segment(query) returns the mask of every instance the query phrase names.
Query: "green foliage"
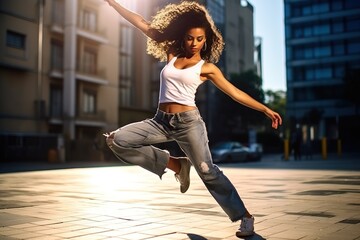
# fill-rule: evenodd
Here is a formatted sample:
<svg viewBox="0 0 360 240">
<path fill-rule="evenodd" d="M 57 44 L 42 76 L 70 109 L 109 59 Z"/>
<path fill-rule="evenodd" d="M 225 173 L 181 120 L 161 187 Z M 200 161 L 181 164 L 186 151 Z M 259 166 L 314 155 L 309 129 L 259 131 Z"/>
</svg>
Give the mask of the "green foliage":
<svg viewBox="0 0 360 240">
<path fill-rule="evenodd" d="M 282 118 L 284 118 L 286 113 L 286 98 L 285 94 L 286 94 L 284 91 L 280 90 L 276 91 L 268 90 L 265 92 L 266 100 L 266 104 L 268 107 L 276 112 L 278 112 Z"/>
<path fill-rule="evenodd" d="M 259 126 L 264 124 L 264 114 L 239 104 L 223 93 L 219 98 L 219 112 L 221 113 L 223 124 L 226 132 L 230 133 L 242 131 L 248 132 L 247 131 L 249 127 Z M 241 74 L 234 74 L 230 76 L 230 81 L 234 86 L 243 91 L 252 97 L 259 102 L 264 103 L 265 96 L 264 92 L 262 88 L 262 80 L 254 71 L 250 70 L 245 72 Z"/>
</svg>

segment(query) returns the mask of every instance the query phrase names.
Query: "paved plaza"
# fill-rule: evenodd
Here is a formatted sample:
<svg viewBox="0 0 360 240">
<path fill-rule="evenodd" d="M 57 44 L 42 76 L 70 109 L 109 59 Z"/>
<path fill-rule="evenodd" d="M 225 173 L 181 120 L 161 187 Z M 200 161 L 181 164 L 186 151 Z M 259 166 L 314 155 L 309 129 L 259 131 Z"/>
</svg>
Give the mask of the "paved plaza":
<svg viewBox="0 0 360 240">
<path fill-rule="evenodd" d="M 239 225 L 230 221 L 205 188 L 193 168 L 191 174 L 191 185 L 189 191 L 183 195 L 179 191 L 179 186 L 172 173 L 168 172 L 161 181 L 157 176 L 135 166 L 104 166 L 106 167 L 75 168 L 7 173 L 0 174 L 0 240 L 21 239 L 34 239 L 55 240 L 59 239 L 86 240 L 108 239 L 131 240 L 149 239 L 154 240 L 209 240 L 236 239 L 235 232 Z M 360 239 L 360 159 L 346 160 L 310 160 L 302 162 L 267 162 L 220 165 L 220 167 L 237 188 L 248 209 L 255 216 L 256 222 L 255 226 L 256 235 L 244 239 L 292 240 L 296 239 L 307 240 L 323 239 L 334 240 Z"/>
</svg>

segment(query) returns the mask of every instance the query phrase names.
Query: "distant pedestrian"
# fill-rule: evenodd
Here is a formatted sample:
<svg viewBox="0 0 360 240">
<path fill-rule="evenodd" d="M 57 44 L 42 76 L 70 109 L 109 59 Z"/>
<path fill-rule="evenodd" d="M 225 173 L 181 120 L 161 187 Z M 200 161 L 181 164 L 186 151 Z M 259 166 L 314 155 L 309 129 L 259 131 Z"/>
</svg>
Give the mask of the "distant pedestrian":
<svg viewBox="0 0 360 240">
<path fill-rule="evenodd" d="M 194 2 L 184 1 L 179 4 L 169 4 L 158 12 L 150 23 L 144 20 L 142 16 L 128 10 L 114 0 L 106 0 L 119 14 L 145 34 L 148 38 L 147 52 L 161 60 L 167 62 L 160 75 L 160 84 L 159 105 L 154 118 L 131 124 L 105 135 L 107 143 L 117 157 L 126 162 L 138 165 L 156 174 L 161 178 L 167 168 L 175 172 L 175 176 L 180 183 L 180 190 L 183 194 L 188 190 L 190 183 L 189 173 L 192 164 L 207 188 L 211 194 L 232 221 L 241 220 L 240 228 L 236 233 L 237 237 L 248 236 L 254 234 L 254 218 L 248 211 L 233 185 L 218 167 L 213 164 L 209 148 L 206 128 L 195 103 L 195 94 L 199 85 L 208 80 L 225 93 L 241 104 L 262 112 L 271 119 L 273 128 L 277 128 L 282 120 L 278 114 L 235 87 L 225 79 L 219 68 L 214 65 L 219 59 L 223 48 L 223 39 L 204 6 Z M 187 156 L 178 158 L 171 156 L 168 151 L 155 148 L 153 144 L 165 142 L 175 140 Z"/>
<path fill-rule="evenodd" d="M 292 145 L 294 157 L 295 160 L 301 160 L 302 140 L 301 130 L 297 130 L 293 132 L 292 137 Z"/>
<path fill-rule="evenodd" d="M 305 143 L 304 144 L 304 154 L 306 159 L 312 159 L 312 141 L 310 139 L 306 139 Z"/>
</svg>

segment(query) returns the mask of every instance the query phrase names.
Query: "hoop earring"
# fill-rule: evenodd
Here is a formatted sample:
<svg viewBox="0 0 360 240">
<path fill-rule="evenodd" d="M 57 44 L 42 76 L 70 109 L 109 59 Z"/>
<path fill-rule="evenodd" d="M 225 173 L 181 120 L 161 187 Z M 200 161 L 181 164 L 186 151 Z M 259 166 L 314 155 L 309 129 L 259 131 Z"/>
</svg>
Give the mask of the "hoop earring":
<svg viewBox="0 0 360 240">
<path fill-rule="evenodd" d="M 207 49 L 207 42 L 205 42 L 202 49 L 200 50 L 202 51 L 206 51 Z"/>
</svg>

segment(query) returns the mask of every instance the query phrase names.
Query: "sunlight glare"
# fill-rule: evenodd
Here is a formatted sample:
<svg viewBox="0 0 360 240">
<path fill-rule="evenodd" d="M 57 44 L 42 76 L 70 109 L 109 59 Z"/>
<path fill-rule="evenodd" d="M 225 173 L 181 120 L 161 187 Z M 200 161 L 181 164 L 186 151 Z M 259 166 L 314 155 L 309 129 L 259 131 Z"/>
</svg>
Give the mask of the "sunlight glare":
<svg viewBox="0 0 360 240">
<path fill-rule="evenodd" d="M 86 180 L 85 180 L 88 186 L 93 189 L 94 192 L 110 194 L 120 189 L 124 190 L 133 188 L 135 184 L 131 180 L 133 177 L 131 173 L 124 174 L 124 171 L 118 171 L 117 168 L 97 168 L 91 170 Z"/>
</svg>

